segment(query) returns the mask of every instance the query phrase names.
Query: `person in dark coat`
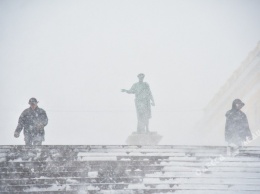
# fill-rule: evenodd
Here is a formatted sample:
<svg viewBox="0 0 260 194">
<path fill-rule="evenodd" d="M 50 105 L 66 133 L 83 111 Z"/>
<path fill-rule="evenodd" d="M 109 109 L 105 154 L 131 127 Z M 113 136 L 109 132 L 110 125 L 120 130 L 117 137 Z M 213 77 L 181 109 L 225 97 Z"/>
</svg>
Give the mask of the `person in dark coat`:
<svg viewBox="0 0 260 194">
<path fill-rule="evenodd" d="M 44 140 L 45 134 L 44 128 L 48 123 L 48 118 L 45 111 L 37 106 L 38 102 L 35 98 L 31 98 L 29 101 L 30 107 L 24 110 L 19 118 L 18 125 L 15 131 L 14 136 L 14 137 L 18 138 L 20 134 L 20 133 L 23 129 L 24 135 L 25 144 L 28 145 L 41 145 Z"/>
<path fill-rule="evenodd" d="M 252 139 L 252 135 L 250 130 L 246 114 L 241 111 L 241 108 L 245 105 L 240 99 L 236 99 L 234 101 L 233 100 L 232 109 L 227 112 L 226 115 L 225 135 L 225 139 L 228 144 L 231 145 L 233 144 L 237 146 L 242 146 L 244 142 L 245 142 L 250 139 Z"/>
<path fill-rule="evenodd" d="M 151 117 L 151 105 L 154 106 L 155 106 L 154 100 L 149 84 L 143 81 L 145 76 L 143 73 L 141 73 L 137 76 L 139 80 L 140 81 L 134 84 L 133 85 L 130 90 L 123 89 L 120 91 L 130 94 L 135 94 L 135 103 L 137 115 L 138 122 L 137 127 L 137 132 L 141 132 L 139 133 L 145 132 L 149 132 L 149 120 Z"/>
</svg>

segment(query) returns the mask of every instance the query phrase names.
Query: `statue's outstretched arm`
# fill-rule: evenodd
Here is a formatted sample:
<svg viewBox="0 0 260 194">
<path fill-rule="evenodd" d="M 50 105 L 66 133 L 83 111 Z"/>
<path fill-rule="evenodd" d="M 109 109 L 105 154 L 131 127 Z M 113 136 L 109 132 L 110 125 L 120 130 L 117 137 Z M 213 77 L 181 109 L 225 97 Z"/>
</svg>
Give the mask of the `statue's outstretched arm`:
<svg viewBox="0 0 260 194">
<path fill-rule="evenodd" d="M 135 83 L 129 90 L 123 89 L 120 91 L 128 93 L 129 94 L 135 94 L 136 88 Z"/>
<path fill-rule="evenodd" d="M 134 92 L 130 89 L 131 90 L 122 89 L 121 92 L 125 92 L 129 94 L 133 94 Z"/>
</svg>

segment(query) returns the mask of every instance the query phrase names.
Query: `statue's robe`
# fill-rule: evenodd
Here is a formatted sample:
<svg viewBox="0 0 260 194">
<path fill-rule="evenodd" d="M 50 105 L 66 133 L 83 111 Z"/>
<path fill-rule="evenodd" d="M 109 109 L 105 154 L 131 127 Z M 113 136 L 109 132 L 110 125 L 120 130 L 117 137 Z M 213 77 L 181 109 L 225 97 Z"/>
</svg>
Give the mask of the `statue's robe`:
<svg viewBox="0 0 260 194">
<path fill-rule="evenodd" d="M 137 131 L 140 132 L 144 132 L 145 130 L 145 128 L 148 124 L 148 122 L 151 117 L 151 104 L 150 102 L 152 98 L 152 94 L 148 83 L 144 82 L 137 82 L 131 87 L 130 92 L 131 93 L 135 94 L 135 103 L 137 115 L 138 122 Z"/>
</svg>

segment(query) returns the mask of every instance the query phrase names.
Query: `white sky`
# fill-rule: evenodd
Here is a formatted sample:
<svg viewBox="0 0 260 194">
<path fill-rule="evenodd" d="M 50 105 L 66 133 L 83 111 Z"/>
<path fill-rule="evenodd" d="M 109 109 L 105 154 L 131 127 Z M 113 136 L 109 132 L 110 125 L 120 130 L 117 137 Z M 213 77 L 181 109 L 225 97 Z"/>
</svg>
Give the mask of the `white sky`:
<svg viewBox="0 0 260 194">
<path fill-rule="evenodd" d="M 193 126 L 201 116 L 202 110 L 225 82 L 254 48 L 260 39 L 260 1 L 256 0 L 170 0 L 140 0 L 94 1 L 42 0 L 36 1 L 0 0 L 0 124 L 0 144 L 24 144 L 23 135 L 17 140 L 13 136 L 19 116 L 24 109 L 28 107 L 28 101 L 30 97 L 35 97 L 40 101 L 39 106 L 47 111 L 49 119 L 49 125 L 45 128 L 46 134 L 46 140 L 43 144 L 124 144 L 127 137 L 130 133 L 136 130 L 136 119 L 134 103 L 134 96 L 119 92 L 123 88 L 129 89 L 133 83 L 137 81 L 136 75 L 141 72 L 146 74 L 145 80 L 150 84 L 155 100 L 156 106 L 152 109 L 151 129 L 164 136 L 161 144 L 197 144 L 201 140 L 193 138 L 194 131 Z"/>
</svg>

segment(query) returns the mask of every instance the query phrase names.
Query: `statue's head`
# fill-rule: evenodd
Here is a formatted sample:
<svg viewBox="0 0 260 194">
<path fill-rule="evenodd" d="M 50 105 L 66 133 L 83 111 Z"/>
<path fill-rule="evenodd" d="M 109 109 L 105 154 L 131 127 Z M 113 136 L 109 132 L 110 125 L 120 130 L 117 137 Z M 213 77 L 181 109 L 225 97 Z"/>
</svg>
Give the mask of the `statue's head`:
<svg viewBox="0 0 260 194">
<path fill-rule="evenodd" d="M 143 73 L 138 74 L 137 76 L 139 80 L 139 81 L 143 81 L 143 80 L 145 76 Z"/>
</svg>

